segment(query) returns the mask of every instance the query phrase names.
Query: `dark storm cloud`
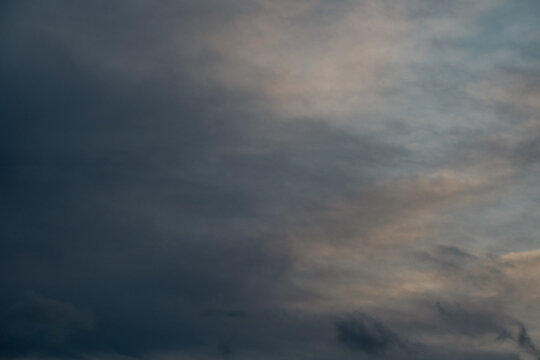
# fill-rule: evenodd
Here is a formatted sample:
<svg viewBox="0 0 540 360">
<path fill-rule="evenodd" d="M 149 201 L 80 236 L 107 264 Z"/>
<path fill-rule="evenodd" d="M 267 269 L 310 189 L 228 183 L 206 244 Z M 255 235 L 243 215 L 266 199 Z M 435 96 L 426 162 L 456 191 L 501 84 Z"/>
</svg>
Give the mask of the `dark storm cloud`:
<svg viewBox="0 0 540 360">
<path fill-rule="evenodd" d="M 3 214 L 6 225 L 3 231 L 3 307 L 8 308 L 28 289 L 88 306 L 95 315 L 97 329 L 90 334 L 63 339 L 62 349 L 71 351 L 92 350 L 132 353 L 163 346 L 184 346 L 200 341 L 200 330 L 183 318 L 198 303 L 239 296 L 243 273 L 253 264 L 258 267 L 272 257 L 254 245 L 235 245 L 244 235 L 218 230 L 208 235 L 195 234 L 215 225 L 211 219 L 240 216 L 255 210 L 244 194 L 212 180 L 193 180 L 207 152 L 212 153 L 227 136 L 227 119 L 208 119 L 204 109 L 210 99 L 188 96 L 189 87 L 177 87 L 167 80 L 151 79 L 138 84 L 97 64 L 88 64 L 72 49 L 75 45 L 46 32 L 49 25 L 60 27 L 65 34 L 73 31 L 71 22 L 60 15 L 54 15 L 54 20 L 39 17 L 39 9 L 33 24 L 9 35 L 15 39 L 4 40 L 3 82 L 2 163 L 4 171 L 2 191 L 5 200 Z M 58 326 L 53 324 L 40 330 L 40 336 L 19 334 L 17 340 L 10 342 L 10 352 L 22 354 L 42 354 L 42 342 L 56 334 Z M 171 210 L 175 211 L 174 235 L 162 230 L 150 218 Z M 104 23 L 112 37 L 97 40 L 114 47 L 117 25 Z M 3 323 L 9 328 L 20 322 L 16 316 L 7 314 Z M 13 13 L 12 21 L 23 21 L 27 12 Z M 76 14 L 87 11 L 89 17 L 101 15 L 91 9 L 81 9 Z M 44 317 L 63 319 L 54 312 Z M 26 2 L 28 12 L 37 10 Z"/>
<path fill-rule="evenodd" d="M 349 318 L 338 320 L 335 325 L 337 340 L 344 346 L 352 350 L 359 351 L 372 355 L 382 356 L 389 350 L 397 348 L 403 348 L 405 343 L 398 335 L 381 322 L 373 318 L 363 314 L 358 314 Z"/>
<path fill-rule="evenodd" d="M 27 298 L 3 311 L 1 321 L 3 325 L 0 341 L 4 354 L 19 355 L 34 351 L 38 353 L 54 355 L 71 355 L 66 346 L 70 337 L 79 332 L 88 333 L 92 328 L 94 324 L 92 316 L 89 312 L 75 308 L 72 304 L 62 302 L 35 294 L 30 294 Z"/>
<path fill-rule="evenodd" d="M 471 130 L 467 127 L 445 133 L 445 120 L 420 120 L 424 103 L 460 105 L 463 73 L 429 59 L 419 79 L 405 67 L 395 71 L 414 84 L 402 88 L 386 71 L 408 61 L 423 69 L 419 55 L 433 30 L 431 20 L 468 12 L 465 3 L 410 0 L 404 8 L 389 2 L 317 2 L 293 1 L 276 5 L 270 1 L 145 1 L 45 2 L 23 0 L 0 2 L 0 219 L 0 358 L 80 357 L 209 358 L 270 359 L 274 358 L 345 359 L 383 356 L 394 359 L 514 359 L 512 353 L 433 346 L 412 354 L 403 334 L 416 334 L 427 328 L 436 336 L 447 331 L 475 338 L 486 334 L 512 341 L 530 354 L 539 353 L 533 341 L 535 330 L 505 316 L 440 305 L 436 311 L 443 325 L 402 320 L 392 311 L 383 319 L 360 314 L 336 320 L 345 304 L 359 299 L 332 293 L 337 288 L 352 288 L 363 300 L 362 274 L 378 274 L 368 286 L 383 308 L 394 309 L 387 301 L 410 305 L 410 283 L 387 294 L 389 273 L 399 273 L 404 262 L 401 250 L 426 233 L 423 215 L 470 196 L 484 183 L 456 169 L 441 168 L 463 142 L 453 141 Z M 481 161 L 500 151 L 502 158 L 534 163 L 538 153 L 537 134 L 532 130 L 527 137 L 489 149 L 489 140 L 462 148 L 477 150 Z M 417 255 L 436 269 L 458 269 L 477 260 L 466 249 L 448 243 Z M 539 84 L 520 81 L 521 94 L 534 98 Z M 450 143 L 450 149 L 423 150 L 424 141 Z M 317 286 L 304 288 L 302 272 L 317 274 Z M 417 139 L 416 130 L 441 130 L 437 138 Z M 392 247 L 395 254 L 383 261 L 377 256 Z M 412 94 L 412 98 L 385 98 L 390 93 Z M 403 219 L 420 219 L 412 227 L 402 226 Z M 329 299 L 327 309 L 317 307 Z M 381 245 L 374 256 L 369 250 Z"/>
<path fill-rule="evenodd" d="M 233 351 L 230 345 L 226 344 L 223 344 L 219 346 L 219 351 L 220 355 L 224 358 L 231 356 L 233 353 Z"/>
<path fill-rule="evenodd" d="M 206 317 L 222 317 L 236 319 L 241 319 L 246 317 L 247 316 L 246 312 L 239 310 L 235 310 L 215 309 L 204 309 L 200 314 L 201 316 Z"/>
<path fill-rule="evenodd" d="M 256 95 L 193 83 L 193 65 L 205 61 L 210 67 L 219 61 L 210 54 L 194 49 L 206 27 L 218 26 L 225 7 L 207 1 L 196 6 L 192 2 L 166 3 L 158 7 L 147 4 L 107 3 L 76 5 L 62 1 L 47 5 L 34 2 L 11 2 L 3 17 L 1 77 L 2 197 L 2 308 L 6 338 L 3 356 L 96 353 L 137 354 L 174 349 L 217 348 L 222 356 L 234 356 L 236 345 L 218 346 L 233 325 L 226 320 L 240 320 L 253 308 L 271 307 L 285 299 L 302 296 L 288 281 L 289 255 L 282 250 L 279 223 L 298 212 L 370 178 L 369 169 L 359 175 L 348 169 L 391 162 L 401 151 L 376 139 L 357 137 L 317 121 L 284 125 L 256 111 L 261 104 Z M 48 301 L 34 308 L 17 308 L 30 290 Z M 92 314 L 93 327 L 81 324 L 79 308 Z M 178 41 L 178 49 L 166 47 Z"/>
</svg>

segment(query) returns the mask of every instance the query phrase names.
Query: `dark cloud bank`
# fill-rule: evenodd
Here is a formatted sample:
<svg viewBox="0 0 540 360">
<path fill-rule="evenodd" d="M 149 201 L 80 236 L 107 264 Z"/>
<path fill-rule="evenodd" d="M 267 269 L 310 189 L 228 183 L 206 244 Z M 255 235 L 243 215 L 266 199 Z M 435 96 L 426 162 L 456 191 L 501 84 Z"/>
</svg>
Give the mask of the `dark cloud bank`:
<svg viewBox="0 0 540 360">
<path fill-rule="evenodd" d="M 403 348 L 406 346 L 399 336 L 382 323 L 374 319 L 363 314 L 360 314 L 348 319 L 339 320 L 336 324 L 336 328 L 337 338 L 340 343 L 352 350 L 359 351 L 372 355 L 382 356 L 388 350 L 392 348 Z"/>
<path fill-rule="evenodd" d="M 390 160 L 396 153 L 395 148 L 375 140 L 357 138 L 318 122 L 302 122 L 289 126 L 272 123 L 256 95 L 205 87 L 194 83 L 189 72 L 200 62 L 219 63 L 211 54 L 191 53 L 190 45 L 199 41 L 198 29 L 216 26 L 229 8 L 218 3 L 166 2 L 158 6 L 124 2 L 72 3 L 59 1 L 48 5 L 35 2 L 8 2 L 3 5 L 1 45 L 2 171 L 2 334 L 0 338 L 2 356 L 80 356 L 94 353 L 136 355 L 154 352 L 209 349 L 230 357 L 235 345 L 223 345 L 226 340 L 247 347 L 267 346 L 249 328 L 266 326 L 246 317 L 249 311 L 277 307 L 284 298 L 303 296 L 287 283 L 288 254 L 281 249 L 279 224 L 290 214 L 309 206 L 314 193 L 324 196 L 357 180 L 339 169 L 334 162 L 369 164 L 375 161 L 371 153 L 380 151 Z M 166 49 L 173 30 L 180 37 L 178 48 Z"/>
<path fill-rule="evenodd" d="M 371 315 L 318 314 L 284 311 L 284 304 L 312 295 L 294 285 L 289 276 L 293 263 L 286 242 L 286 227 L 295 217 L 320 208 L 325 201 L 343 197 L 372 182 L 385 168 L 397 165 L 407 153 L 404 147 L 388 140 L 390 133 L 377 138 L 352 134 L 319 119 L 298 119 L 292 123 L 272 112 L 258 94 L 204 84 L 202 69 L 220 66 L 219 55 L 197 45 L 206 32 L 219 30 L 221 25 L 252 9 L 252 2 L 185 1 L 135 2 L 4 1 L 0 8 L 0 134 L 1 200 L 0 354 L 1 358 L 150 357 L 170 353 L 203 358 L 293 358 L 484 359 L 516 359 L 515 354 L 472 352 L 418 344 L 391 326 Z M 482 332 L 496 334 L 496 341 L 511 341 L 534 357 L 540 354 L 523 324 L 502 316 L 473 315 L 439 305 L 437 310 L 448 331 L 474 336 Z M 444 266 L 454 267 L 463 254 L 448 246 Z"/>
</svg>

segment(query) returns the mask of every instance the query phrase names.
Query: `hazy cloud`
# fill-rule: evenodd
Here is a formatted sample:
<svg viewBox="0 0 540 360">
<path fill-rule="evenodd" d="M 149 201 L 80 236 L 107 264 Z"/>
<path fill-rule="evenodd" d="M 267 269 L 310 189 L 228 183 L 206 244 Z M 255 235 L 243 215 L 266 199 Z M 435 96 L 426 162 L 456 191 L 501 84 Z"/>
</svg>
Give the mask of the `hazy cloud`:
<svg viewBox="0 0 540 360">
<path fill-rule="evenodd" d="M 2 1 L 0 15 L 0 210 L 0 275 L 1 357 L 8 359 L 66 358 L 105 359 L 353 359 L 382 356 L 393 359 L 509 359 L 539 357 L 536 342 L 540 339 L 538 227 L 539 181 L 538 61 L 540 10 L 535 0 L 430 1 L 266 1 L 96 1 L 91 3 L 20 1 Z M 409 353 L 411 342 L 423 346 Z"/>
</svg>

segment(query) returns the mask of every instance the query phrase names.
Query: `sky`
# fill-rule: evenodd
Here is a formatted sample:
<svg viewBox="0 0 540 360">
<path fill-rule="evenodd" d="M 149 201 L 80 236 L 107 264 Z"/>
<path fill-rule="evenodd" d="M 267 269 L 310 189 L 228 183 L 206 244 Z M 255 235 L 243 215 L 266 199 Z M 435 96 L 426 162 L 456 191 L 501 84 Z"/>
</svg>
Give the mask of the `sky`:
<svg viewBox="0 0 540 360">
<path fill-rule="evenodd" d="M 540 3 L 536 0 L 285 0 L 119 0 L 69 1 L 7 0 L 0 3 L 0 359 L 35 360 L 277 360 L 281 359 L 310 360 L 540 360 Z"/>
</svg>

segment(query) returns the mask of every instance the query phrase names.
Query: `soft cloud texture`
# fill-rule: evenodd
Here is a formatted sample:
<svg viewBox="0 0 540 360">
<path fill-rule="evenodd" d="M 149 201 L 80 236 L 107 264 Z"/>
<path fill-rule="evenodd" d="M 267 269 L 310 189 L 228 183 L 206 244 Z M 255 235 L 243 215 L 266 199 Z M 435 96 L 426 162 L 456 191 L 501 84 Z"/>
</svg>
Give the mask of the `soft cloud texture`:
<svg viewBox="0 0 540 360">
<path fill-rule="evenodd" d="M 540 8 L 536 1 L 347 1 L 294 0 L 290 1 L 95 1 L 90 3 L 22 1 L 4 1 L 0 6 L 0 156 L 1 176 L 0 279 L 0 357 L 7 359 L 291 359 L 535 359 L 539 358 L 540 320 L 537 285 L 540 280 L 539 178 Z"/>
</svg>

